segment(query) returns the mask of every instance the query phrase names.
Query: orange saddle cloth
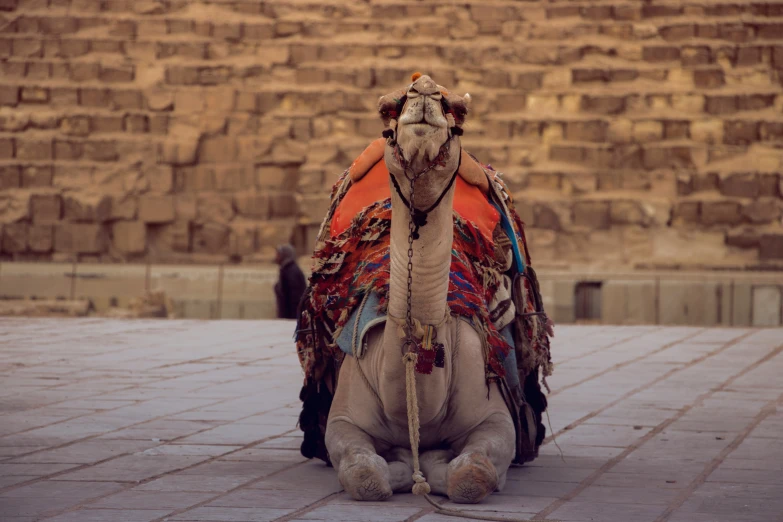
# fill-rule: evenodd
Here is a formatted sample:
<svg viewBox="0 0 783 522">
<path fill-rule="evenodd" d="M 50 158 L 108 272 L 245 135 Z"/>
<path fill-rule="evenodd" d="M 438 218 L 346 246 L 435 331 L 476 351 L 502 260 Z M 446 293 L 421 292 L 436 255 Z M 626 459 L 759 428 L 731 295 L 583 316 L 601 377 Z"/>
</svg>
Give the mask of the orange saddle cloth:
<svg viewBox="0 0 783 522">
<path fill-rule="evenodd" d="M 349 228 L 354 217 L 365 208 L 377 202 L 382 201 L 391 197 L 389 177 L 390 175 L 384 161 L 380 160 L 358 181 L 353 183 L 345 196 L 335 211 L 331 224 L 330 234 L 333 238 L 338 236 Z M 500 214 L 489 202 L 487 198 L 478 187 L 469 184 L 463 180 L 461 176 L 457 176 L 453 208 L 459 216 L 475 225 L 485 238 L 492 240 L 494 230 L 500 219 Z"/>
</svg>

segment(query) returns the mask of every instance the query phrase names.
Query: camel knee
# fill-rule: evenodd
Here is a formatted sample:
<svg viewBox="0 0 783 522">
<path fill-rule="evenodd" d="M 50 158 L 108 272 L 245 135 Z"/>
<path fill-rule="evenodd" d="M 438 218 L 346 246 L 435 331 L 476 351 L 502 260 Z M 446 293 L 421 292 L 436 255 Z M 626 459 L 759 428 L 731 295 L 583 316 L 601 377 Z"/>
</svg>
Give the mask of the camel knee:
<svg viewBox="0 0 783 522">
<path fill-rule="evenodd" d="M 460 455 L 449 463 L 447 473 L 447 495 L 453 501 L 459 503 L 478 503 L 495 491 L 498 486 L 499 478 L 497 470 L 494 465 L 487 456 L 481 453 L 466 453 Z"/>
<path fill-rule="evenodd" d="M 338 478 L 343 487 L 355 500 L 376 501 L 388 499 L 393 493 L 390 483 L 390 470 L 385 460 L 377 454 L 368 454 L 364 452 L 358 452 L 345 455 L 339 465 Z"/>
</svg>

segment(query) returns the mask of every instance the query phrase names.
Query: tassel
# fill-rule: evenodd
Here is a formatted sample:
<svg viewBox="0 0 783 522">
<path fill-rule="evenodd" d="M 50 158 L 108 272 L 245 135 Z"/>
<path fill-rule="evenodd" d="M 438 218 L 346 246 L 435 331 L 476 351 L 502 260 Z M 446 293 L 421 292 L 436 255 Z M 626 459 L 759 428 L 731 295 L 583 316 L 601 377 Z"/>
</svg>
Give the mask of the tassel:
<svg viewBox="0 0 783 522">
<path fill-rule="evenodd" d="M 420 236 L 419 235 L 419 228 L 427 224 L 427 214 L 424 212 L 414 208 L 413 221 L 414 225 L 414 229 L 412 235 L 414 240 L 418 240 Z"/>
</svg>

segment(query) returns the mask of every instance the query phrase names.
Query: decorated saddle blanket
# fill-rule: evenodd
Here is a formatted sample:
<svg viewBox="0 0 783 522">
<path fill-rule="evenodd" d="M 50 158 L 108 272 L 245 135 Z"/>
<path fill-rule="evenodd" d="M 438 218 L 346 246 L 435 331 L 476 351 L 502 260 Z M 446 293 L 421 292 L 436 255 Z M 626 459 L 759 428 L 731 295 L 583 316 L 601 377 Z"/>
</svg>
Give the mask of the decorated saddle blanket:
<svg viewBox="0 0 783 522">
<path fill-rule="evenodd" d="M 475 371 L 484 371 L 488 383 L 498 382 L 517 428 L 518 463 L 533 459 L 541 440 L 526 445 L 533 450 L 524 451 L 526 435 L 536 438 L 535 432 L 523 427 L 532 425 L 529 401 L 532 394 L 540 394 L 537 375 L 549 376 L 552 366 L 544 315 L 537 282 L 525 241 L 523 226 L 500 174 L 471 157 L 471 173 L 457 177 L 454 201 L 454 234 L 447 301 L 452 316 L 470 323 L 484 341 L 486 367 Z M 340 176 L 332 191 L 331 204 L 317 237 L 308 289 L 301 303 L 296 336 L 297 353 L 305 375 L 301 398 L 304 406 L 299 425 L 305 433 L 302 455 L 328 460 L 323 438 L 332 396 L 343 359 L 361 350 L 361 341 L 368 332 L 385 321 L 390 275 L 391 197 L 388 171 L 382 158 L 373 157 L 356 173 L 356 163 Z M 534 408 L 539 414 L 545 407 L 545 399 L 541 395 L 541 405 Z"/>
<path fill-rule="evenodd" d="M 364 305 L 354 310 L 336 340 L 336 344 L 344 354 L 352 356 L 356 355 L 361 356 L 365 350 L 365 340 L 370 331 L 377 327 L 384 326 L 388 317 L 380 312 L 381 307 L 380 298 L 376 293 L 372 292 L 367 295 Z M 515 350 L 510 350 L 504 362 L 504 370 L 509 387 L 513 389 L 520 385 Z M 509 346 L 514 346 L 512 325 L 510 324 L 502 329 L 500 333 Z"/>
<path fill-rule="evenodd" d="M 548 341 L 543 327 L 535 316 L 530 316 L 527 339 L 508 342 L 514 336 L 502 331 L 520 314 L 536 314 L 541 303 L 535 303 L 533 282 L 525 279 L 519 283 L 526 297 L 525 303 L 514 303 L 511 294 L 515 274 L 529 267 L 530 262 L 524 240 L 522 223 L 513 208 L 513 202 L 498 174 L 486 166 L 489 189 L 487 195 L 478 187 L 457 177 L 454 202 L 454 238 L 448 295 L 448 302 L 452 315 L 467 319 L 486 340 L 487 379 L 507 377 L 507 360 L 515 350 L 512 360 L 519 372 L 525 374 L 540 366 L 547 375 L 551 369 Z M 333 188 L 331 207 L 321 228 L 315 250 L 308 294 L 302 303 L 297 348 L 301 364 L 308 378 L 319 378 L 327 365 L 339 363 L 344 354 L 337 342 L 357 308 L 367 294 L 376 294 L 371 309 L 377 319 L 385 315 L 389 281 L 391 208 L 389 174 L 384 162 L 381 158 L 360 177 L 345 171 Z"/>
</svg>

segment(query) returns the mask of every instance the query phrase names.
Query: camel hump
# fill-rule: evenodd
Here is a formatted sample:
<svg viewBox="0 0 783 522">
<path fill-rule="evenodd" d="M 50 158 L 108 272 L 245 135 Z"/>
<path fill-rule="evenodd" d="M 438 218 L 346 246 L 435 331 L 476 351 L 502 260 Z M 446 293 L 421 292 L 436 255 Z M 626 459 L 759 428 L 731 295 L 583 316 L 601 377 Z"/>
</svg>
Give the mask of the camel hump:
<svg viewBox="0 0 783 522">
<path fill-rule="evenodd" d="M 377 162 L 358 180 L 353 182 L 350 188 L 335 210 L 331 223 L 330 230 L 331 237 L 337 237 L 348 229 L 356 216 L 364 209 L 378 202 L 389 199 L 391 195 L 388 170 L 383 160 Z M 482 191 L 480 186 L 470 183 L 460 176 L 457 181 L 454 202 L 454 209 L 457 214 L 477 226 L 479 230 L 488 240 L 492 241 L 494 230 L 500 220 L 500 215 L 493 205 L 489 202 L 486 193 Z M 466 156 L 470 161 L 476 163 L 471 157 Z M 481 174 L 487 179 L 482 169 Z"/>
<path fill-rule="evenodd" d="M 375 140 L 354 160 L 349 169 L 350 180 L 355 183 L 359 181 L 377 164 L 383 160 L 386 140 L 383 137 Z"/>
</svg>

